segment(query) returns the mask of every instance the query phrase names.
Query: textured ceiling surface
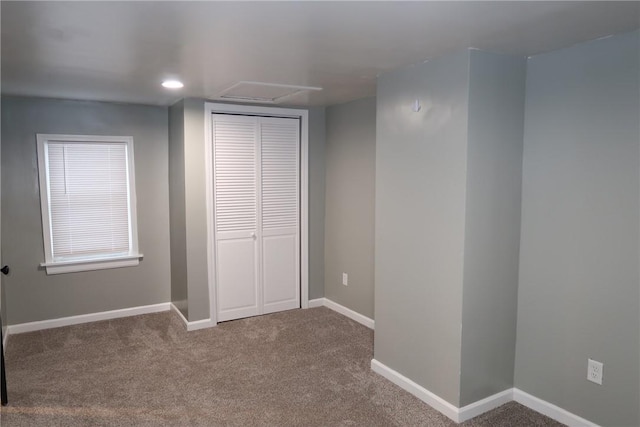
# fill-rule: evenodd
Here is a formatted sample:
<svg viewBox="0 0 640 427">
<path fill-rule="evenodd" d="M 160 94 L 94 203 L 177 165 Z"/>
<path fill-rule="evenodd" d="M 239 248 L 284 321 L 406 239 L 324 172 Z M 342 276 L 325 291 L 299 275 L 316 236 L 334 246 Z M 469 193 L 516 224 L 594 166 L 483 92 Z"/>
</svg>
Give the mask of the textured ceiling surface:
<svg viewBox="0 0 640 427">
<path fill-rule="evenodd" d="M 323 91 L 302 93 L 286 99 L 288 105 L 329 105 L 374 95 L 376 76 L 392 69 L 418 63 L 443 54 L 470 47 L 501 53 L 532 55 L 569 46 L 579 42 L 640 28 L 640 2 L 267 2 L 4 2 L 0 3 L 1 13 L 2 94 L 13 94 L 167 105 L 182 97 L 203 97 L 215 99 L 220 92 L 241 80 L 322 87 Z M 186 86 L 178 91 L 168 91 L 160 86 L 161 80 L 172 77 L 181 79 Z"/>
</svg>

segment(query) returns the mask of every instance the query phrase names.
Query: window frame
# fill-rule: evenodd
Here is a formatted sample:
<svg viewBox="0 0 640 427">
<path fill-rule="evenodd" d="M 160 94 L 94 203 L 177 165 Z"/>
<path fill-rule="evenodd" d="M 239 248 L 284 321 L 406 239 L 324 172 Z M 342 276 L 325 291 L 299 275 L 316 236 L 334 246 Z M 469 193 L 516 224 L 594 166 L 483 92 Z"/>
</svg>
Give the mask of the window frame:
<svg viewBox="0 0 640 427">
<path fill-rule="evenodd" d="M 133 138 L 128 136 L 78 135 L 52 134 L 37 134 L 37 153 L 40 199 L 45 262 L 41 263 L 39 267 L 45 267 L 47 275 L 135 266 L 138 265 L 143 255 L 139 253 L 138 240 L 137 213 Z M 84 144 L 125 143 L 127 155 L 128 188 L 130 249 L 128 254 L 123 255 L 110 256 L 104 255 L 68 260 L 54 260 L 53 253 L 50 196 L 48 159 L 48 143 L 80 143 Z"/>
</svg>

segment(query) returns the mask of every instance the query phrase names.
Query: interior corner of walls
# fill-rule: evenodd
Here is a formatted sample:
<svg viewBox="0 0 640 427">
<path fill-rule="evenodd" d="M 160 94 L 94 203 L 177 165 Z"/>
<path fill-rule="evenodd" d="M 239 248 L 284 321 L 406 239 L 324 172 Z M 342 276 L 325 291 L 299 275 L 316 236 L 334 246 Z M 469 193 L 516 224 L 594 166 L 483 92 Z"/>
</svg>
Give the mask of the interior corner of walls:
<svg viewBox="0 0 640 427">
<path fill-rule="evenodd" d="M 168 107 L 169 111 L 177 109 L 181 109 L 180 110 L 184 108 L 184 102 L 185 98 L 181 98 L 177 100 Z"/>
<path fill-rule="evenodd" d="M 326 157 L 324 263 L 325 289 L 325 297 L 368 317 L 373 317 L 373 299 L 375 220 L 374 221 L 375 199 L 376 103 L 375 98 L 362 98 L 357 100 L 327 108 L 326 127 Z M 347 274 L 348 286 L 343 283 L 343 274 Z"/>
<path fill-rule="evenodd" d="M 176 106 L 183 107 L 186 98 L 181 98 L 179 99 L 170 105 L 170 108 L 172 108 Z"/>
<path fill-rule="evenodd" d="M 308 308 L 312 308 L 323 307 L 325 304 L 325 298 L 323 297 L 318 297 L 316 298 L 310 298 L 308 302 Z"/>
<path fill-rule="evenodd" d="M 500 406 L 513 400 L 514 389 L 511 386 L 496 393 L 490 395 L 486 397 L 463 406 L 461 405 L 458 411 L 458 422 L 461 423 L 499 407 Z"/>
<path fill-rule="evenodd" d="M 465 203 L 465 230 L 462 307 L 461 405 L 472 402 L 513 384 L 516 339 L 518 271 L 519 267 L 521 187 L 525 83 L 524 60 L 520 56 L 471 51 L 469 99 L 467 137 L 467 167 Z"/>
<path fill-rule="evenodd" d="M 186 300 L 182 299 L 183 300 L 175 300 L 171 302 L 171 307 L 174 311 L 178 312 L 183 316 L 185 320 L 188 318 L 188 305 Z"/>
<path fill-rule="evenodd" d="M 310 302 L 312 300 L 321 300 L 325 298 L 324 285 L 320 286 L 313 286 L 312 286 L 311 282 L 309 288 L 310 289 L 309 298 Z"/>
</svg>

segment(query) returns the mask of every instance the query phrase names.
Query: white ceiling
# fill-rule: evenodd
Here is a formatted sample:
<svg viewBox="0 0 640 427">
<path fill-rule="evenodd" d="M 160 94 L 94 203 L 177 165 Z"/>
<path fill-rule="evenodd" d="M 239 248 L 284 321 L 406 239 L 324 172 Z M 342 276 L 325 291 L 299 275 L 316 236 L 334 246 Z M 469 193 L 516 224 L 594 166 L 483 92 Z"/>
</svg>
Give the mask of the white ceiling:
<svg viewBox="0 0 640 427">
<path fill-rule="evenodd" d="M 3 94 L 13 94 L 168 105 L 182 97 L 214 98 L 222 90 L 241 80 L 324 87 L 323 91 L 297 95 L 285 100 L 290 105 L 331 105 L 375 94 L 376 76 L 391 69 L 417 63 L 450 52 L 470 47 L 501 53 L 531 55 L 569 46 L 578 42 L 640 28 L 640 2 L 269 2 L 11 2 L 1 1 L 1 88 Z M 166 77 L 179 77 L 186 86 L 177 92 L 161 88 L 160 83 Z"/>
</svg>

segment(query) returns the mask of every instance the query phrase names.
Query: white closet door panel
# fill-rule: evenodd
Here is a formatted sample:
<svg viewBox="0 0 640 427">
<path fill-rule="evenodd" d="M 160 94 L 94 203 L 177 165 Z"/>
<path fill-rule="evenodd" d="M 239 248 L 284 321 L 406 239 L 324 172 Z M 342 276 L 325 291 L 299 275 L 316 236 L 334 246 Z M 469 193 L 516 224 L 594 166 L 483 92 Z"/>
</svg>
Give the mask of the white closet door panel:
<svg viewBox="0 0 640 427">
<path fill-rule="evenodd" d="M 299 264 L 297 235 L 286 235 L 263 237 L 263 277 L 264 313 L 270 313 L 299 307 Z"/>
<path fill-rule="evenodd" d="M 258 131 L 258 118 L 252 117 L 221 115 L 214 115 L 212 128 L 214 145 L 213 151 L 214 161 L 214 215 L 215 223 L 217 306 L 218 322 L 262 314 L 259 283 L 259 246 L 256 238 L 259 228 L 259 197 L 258 152 L 259 148 Z"/>
<path fill-rule="evenodd" d="M 290 227 L 287 227 L 283 228 L 275 228 L 267 230 L 264 230 L 262 234 L 263 238 L 266 237 L 285 235 L 297 235 L 298 231 L 296 228 Z"/>
<path fill-rule="evenodd" d="M 260 121 L 261 170 L 261 191 L 262 261 L 263 305 L 264 314 L 284 310 L 298 308 L 300 304 L 299 235 L 299 121 L 295 119 L 282 119 L 271 118 Z"/>
<path fill-rule="evenodd" d="M 214 115 L 213 119 L 214 159 L 214 181 L 216 230 L 218 238 L 225 238 L 224 233 L 238 231 L 255 232 L 257 228 L 257 207 L 258 178 L 256 169 L 258 144 L 257 118 L 253 117 L 222 115 Z"/>
<path fill-rule="evenodd" d="M 218 321 L 222 321 L 257 315 L 260 314 L 258 297 L 257 262 L 255 242 L 253 238 L 245 239 L 221 240 L 216 246 L 217 260 L 216 266 L 218 291 Z"/>
</svg>

